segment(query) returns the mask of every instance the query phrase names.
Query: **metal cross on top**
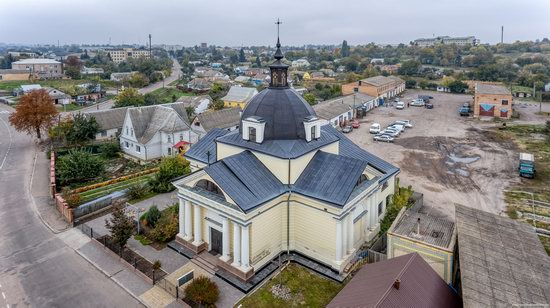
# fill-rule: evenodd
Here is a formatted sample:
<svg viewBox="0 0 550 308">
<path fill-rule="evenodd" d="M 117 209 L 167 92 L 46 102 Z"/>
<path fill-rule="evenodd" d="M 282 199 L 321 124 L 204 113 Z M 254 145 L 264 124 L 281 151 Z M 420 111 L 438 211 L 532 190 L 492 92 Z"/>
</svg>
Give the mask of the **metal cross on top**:
<svg viewBox="0 0 550 308">
<path fill-rule="evenodd" d="M 277 26 L 277 35 L 279 38 L 279 29 L 281 23 L 282 25 L 282 22 L 278 19 L 280 18 L 278 18 L 276 23 L 275 23 Z"/>
</svg>

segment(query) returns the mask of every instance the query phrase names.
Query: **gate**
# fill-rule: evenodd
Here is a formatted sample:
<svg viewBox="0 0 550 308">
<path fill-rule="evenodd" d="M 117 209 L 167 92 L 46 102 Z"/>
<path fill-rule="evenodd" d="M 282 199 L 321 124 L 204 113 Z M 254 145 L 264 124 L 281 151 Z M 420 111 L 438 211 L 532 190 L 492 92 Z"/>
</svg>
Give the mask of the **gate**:
<svg viewBox="0 0 550 308">
<path fill-rule="evenodd" d="M 508 109 L 501 109 L 500 112 L 500 117 L 503 118 L 508 118 Z"/>
<path fill-rule="evenodd" d="M 482 116 L 494 116 L 494 114 L 495 106 L 491 104 L 480 104 L 479 111 L 479 115 Z"/>
</svg>

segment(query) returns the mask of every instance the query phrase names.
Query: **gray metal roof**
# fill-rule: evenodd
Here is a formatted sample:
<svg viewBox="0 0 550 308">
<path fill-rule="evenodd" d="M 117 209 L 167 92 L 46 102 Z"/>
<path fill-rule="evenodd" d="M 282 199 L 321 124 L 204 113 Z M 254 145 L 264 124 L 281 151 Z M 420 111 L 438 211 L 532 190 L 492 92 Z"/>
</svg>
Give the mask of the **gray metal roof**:
<svg viewBox="0 0 550 308">
<path fill-rule="evenodd" d="M 213 110 L 204 112 L 198 115 L 196 121 L 198 121 L 202 127 L 207 132 L 215 128 L 227 128 L 239 125 L 240 121 L 240 117 L 241 109 L 238 107 L 234 108 L 231 108 L 214 111 Z"/>
<path fill-rule="evenodd" d="M 286 159 L 299 157 L 307 153 L 339 140 L 337 137 L 331 134 L 323 134 L 322 132 L 319 139 L 308 142 L 304 139 L 284 140 L 266 140 L 261 144 L 244 140 L 238 130 L 232 132 L 216 140 L 219 142 L 232 145 L 248 149 L 273 156 Z"/>
<path fill-rule="evenodd" d="M 232 200 L 236 202 L 243 211 L 247 212 L 255 207 L 276 197 L 286 192 L 285 186 L 249 151 L 243 151 L 241 153 L 228 157 L 209 166 L 205 167 L 205 171 L 220 187 Z"/>
<path fill-rule="evenodd" d="M 135 137 L 140 143 L 145 144 L 151 140 L 158 131 L 172 132 L 176 132 L 184 130 L 188 128 L 189 124 L 184 104 L 182 103 L 171 103 L 167 104 L 141 107 L 136 107 L 128 108 L 129 115 L 131 119 L 134 130 Z"/>
<path fill-rule="evenodd" d="M 215 128 L 209 132 L 202 138 L 196 143 L 192 145 L 190 149 L 183 155 L 187 158 L 195 160 L 203 163 L 208 164 L 208 157 L 207 153 L 210 152 L 210 163 L 213 163 L 217 161 L 216 142 L 215 143 L 216 138 L 223 136 L 229 132 L 227 130 Z"/>
<path fill-rule="evenodd" d="M 115 108 L 106 110 L 94 111 L 83 113 L 86 118 L 93 117 L 99 125 L 101 130 L 106 130 L 118 128 L 122 128 L 125 118 L 126 113 L 128 108 L 126 106 L 121 108 Z"/>
<path fill-rule="evenodd" d="M 454 222 L 440 218 L 417 212 L 407 209 L 399 219 L 388 232 L 406 237 L 415 240 L 450 250 L 454 249 L 451 244 L 453 238 L 455 227 Z M 417 229 L 418 225 L 420 233 L 417 233 Z"/>
<path fill-rule="evenodd" d="M 476 83 L 475 88 L 475 93 L 478 94 L 488 94 L 507 95 L 511 95 L 511 91 L 506 87 L 503 85 L 492 85 L 488 84 Z"/>
<path fill-rule="evenodd" d="M 361 82 L 363 83 L 367 83 L 378 87 L 380 86 L 392 84 L 396 82 L 401 82 L 402 80 L 401 79 L 397 77 L 393 78 L 384 76 L 375 76 L 370 78 L 362 79 Z"/>
<path fill-rule="evenodd" d="M 256 88 L 245 87 L 237 86 L 232 86 L 229 90 L 227 94 L 227 95 L 222 98 L 223 101 L 242 102 L 247 102 L 255 96 L 258 92 Z"/>
<path fill-rule="evenodd" d="M 265 89 L 253 98 L 244 109 L 241 120 L 244 120 L 252 116 L 259 116 L 265 120 L 264 140 L 280 140 L 305 139 L 305 131 L 303 123 L 305 118 L 312 115 L 316 116 L 315 112 L 311 106 L 293 89 L 285 87 L 283 88 L 269 88 Z"/>
<path fill-rule="evenodd" d="M 463 302 L 465 307 L 502 307 L 538 305 L 543 306 L 550 306 L 550 258 L 545 251 L 533 228 L 527 224 L 486 212 L 461 205 L 455 205 L 455 211 L 458 239 L 458 248 Z"/>
<path fill-rule="evenodd" d="M 314 156 L 300 176 L 293 187 L 292 191 L 320 200 L 327 201 L 340 206 L 344 206 L 348 200 L 367 164 L 365 161 L 324 152 L 318 151 Z"/>
</svg>

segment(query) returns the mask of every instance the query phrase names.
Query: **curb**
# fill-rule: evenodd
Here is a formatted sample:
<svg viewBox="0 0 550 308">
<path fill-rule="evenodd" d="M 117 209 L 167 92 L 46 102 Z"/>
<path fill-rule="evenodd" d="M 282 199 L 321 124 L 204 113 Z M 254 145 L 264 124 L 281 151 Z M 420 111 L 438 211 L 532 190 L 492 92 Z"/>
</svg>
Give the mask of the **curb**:
<svg viewBox="0 0 550 308">
<path fill-rule="evenodd" d="M 74 251 L 85 260 L 90 264 L 93 266 L 108 278 L 120 287 L 131 296 L 138 301 L 143 305 L 146 307 L 151 307 L 122 284 L 111 276 L 104 270 L 98 265 L 78 250 L 76 248 Z"/>
</svg>

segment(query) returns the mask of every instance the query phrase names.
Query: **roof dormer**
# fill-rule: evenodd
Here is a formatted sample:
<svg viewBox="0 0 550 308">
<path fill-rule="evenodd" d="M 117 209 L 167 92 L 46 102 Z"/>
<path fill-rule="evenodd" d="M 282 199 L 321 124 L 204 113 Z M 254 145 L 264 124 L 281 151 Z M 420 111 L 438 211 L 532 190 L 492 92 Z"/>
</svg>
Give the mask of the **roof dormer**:
<svg viewBox="0 0 550 308">
<path fill-rule="evenodd" d="M 321 123 L 320 119 L 315 116 L 309 116 L 305 118 L 303 123 L 304 125 L 306 141 L 308 142 L 319 139 L 321 134 Z"/>
<path fill-rule="evenodd" d="M 262 143 L 264 139 L 265 126 L 266 122 L 262 117 L 256 116 L 251 116 L 242 120 L 242 137 L 244 140 L 251 141 L 257 143 Z"/>
</svg>

